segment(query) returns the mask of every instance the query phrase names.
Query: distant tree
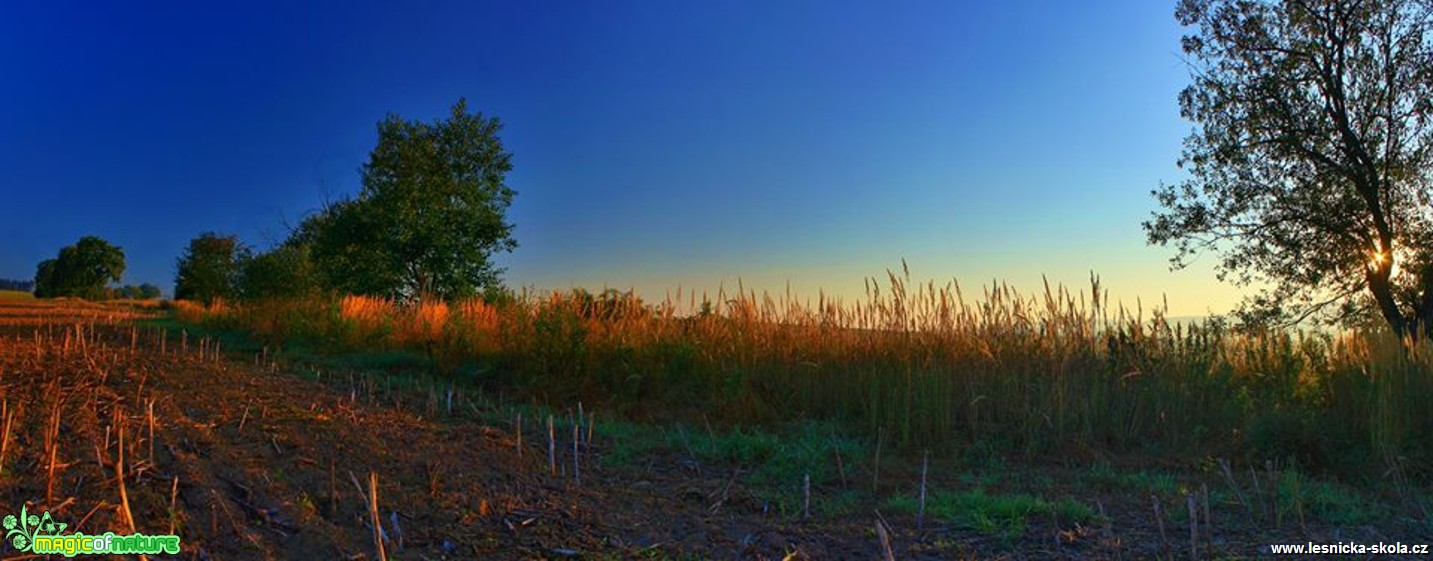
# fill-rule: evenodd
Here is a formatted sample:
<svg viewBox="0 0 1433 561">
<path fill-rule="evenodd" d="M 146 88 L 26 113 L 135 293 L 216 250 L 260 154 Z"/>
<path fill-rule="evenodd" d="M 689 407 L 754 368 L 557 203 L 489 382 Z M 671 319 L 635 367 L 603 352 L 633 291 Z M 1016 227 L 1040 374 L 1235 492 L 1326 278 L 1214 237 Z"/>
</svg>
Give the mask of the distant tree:
<svg viewBox="0 0 1433 561">
<path fill-rule="evenodd" d="M 35 293 L 37 297 L 51 297 L 70 296 L 96 300 L 104 298 L 107 293 L 106 286 L 111 282 L 119 282 L 125 269 L 125 258 L 122 249 L 94 236 L 84 236 L 76 244 L 63 247 L 56 259 L 42 261 L 37 267 L 35 282 Z"/>
<path fill-rule="evenodd" d="M 158 286 L 151 283 L 143 283 L 139 286 L 140 298 L 145 299 L 159 299 L 163 296 L 161 290 Z"/>
<path fill-rule="evenodd" d="M 213 232 L 205 232 L 192 240 L 183 255 L 178 259 L 174 295 L 175 299 L 196 300 L 208 305 L 219 299 L 232 299 L 236 294 L 236 288 L 242 261 L 248 258 L 249 250 L 233 235 L 222 236 Z"/>
<path fill-rule="evenodd" d="M 295 243 L 311 242 L 312 257 L 326 285 L 339 291 L 411 299 L 425 296 L 448 298 L 470 296 L 499 283 L 501 270 L 491 262 L 492 253 L 516 248 L 505 214 L 515 192 L 504 183 L 512 163 L 498 135 L 501 127 L 499 120 L 468 112 L 465 100 L 458 100 L 447 119 L 429 123 L 409 121 L 392 114 L 378 124 L 378 141 L 363 169 L 363 188 L 355 199 L 343 201 L 310 218 L 297 230 Z"/>
<path fill-rule="evenodd" d="M 1163 208 L 1143 225 L 1151 244 L 1176 244 L 1175 268 L 1182 268 L 1204 251 L 1219 252 L 1218 277 L 1241 285 L 1260 284 L 1268 287 L 1246 301 L 1240 312 L 1246 322 L 1291 322 L 1310 317 L 1334 322 L 1374 314 L 1400 334 L 1415 333 L 1433 321 L 1433 207 L 1429 203 L 1433 154 L 1433 3 L 1420 0 L 1181 0 L 1175 12 L 1179 22 L 1195 30 L 1183 38 L 1183 50 L 1191 59 L 1194 80 L 1180 95 L 1181 114 L 1195 124 L 1179 163 L 1191 176 L 1177 185 L 1160 186 L 1153 194 Z"/>
<path fill-rule="evenodd" d="M 607 288 L 598 294 L 594 294 L 584 289 L 579 288 L 571 291 L 570 296 L 576 307 L 578 314 L 585 318 L 604 321 L 614 321 L 620 319 L 641 317 L 650 313 L 649 309 L 640 298 L 629 291 L 622 291 L 612 288 Z"/>
<path fill-rule="evenodd" d="M 0 290 L 12 290 L 17 291 L 32 292 L 34 287 L 33 280 L 0 279 Z"/>
<path fill-rule="evenodd" d="M 34 282 L 35 286 L 34 295 L 38 298 L 50 298 L 58 296 L 58 289 L 56 275 L 55 268 L 56 270 L 57 259 L 48 259 L 40 262 L 37 266 L 37 270 Z"/>
<path fill-rule="evenodd" d="M 305 244 L 284 244 L 245 260 L 241 269 L 238 292 L 240 297 L 249 300 L 289 297 L 300 297 L 317 293 L 320 289 L 320 283 L 309 256 L 309 246 Z"/>
<path fill-rule="evenodd" d="M 132 285 L 125 285 L 116 291 L 117 293 L 115 296 L 119 298 L 139 300 L 143 298 L 142 292 L 138 286 Z"/>
<path fill-rule="evenodd" d="M 479 297 L 483 301 L 500 309 L 505 309 L 514 305 L 519 301 L 519 295 L 512 289 L 502 284 L 491 284 L 484 287 Z"/>
</svg>

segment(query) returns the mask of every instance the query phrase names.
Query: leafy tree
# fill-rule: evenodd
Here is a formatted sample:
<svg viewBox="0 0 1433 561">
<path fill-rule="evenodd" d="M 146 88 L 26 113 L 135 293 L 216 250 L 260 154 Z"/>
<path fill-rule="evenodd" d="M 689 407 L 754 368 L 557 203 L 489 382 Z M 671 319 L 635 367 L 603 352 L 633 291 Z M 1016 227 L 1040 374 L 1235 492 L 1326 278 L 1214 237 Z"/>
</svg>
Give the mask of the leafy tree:
<svg viewBox="0 0 1433 561">
<path fill-rule="evenodd" d="M 138 286 L 132 285 L 126 285 L 116 288 L 110 290 L 110 298 L 119 298 L 136 300 L 159 299 L 161 295 L 159 287 L 150 283 L 144 283 Z"/>
<path fill-rule="evenodd" d="M 46 260 L 38 264 L 35 282 L 36 297 L 51 297 L 70 296 L 96 300 L 106 297 L 106 286 L 111 282 L 120 282 L 125 266 L 125 259 L 122 249 L 94 236 L 84 236 L 75 244 L 62 248 L 56 259 Z"/>
<path fill-rule="evenodd" d="M 254 256 L 243 262 L 239 284 L 239 294 L 242 298 L 252 300 L 286 297 L 300 297 L 319 292 L 319 282 L 309 255 L 309 246 L 305 244 L 285 244 Z"/>
<path fill-rule="evenodd" d="M 285 245 L 305 249 L 313 266 L 315 274 L 323 287 L 342 293 L 393 296 L 401 293 L 400 269 L 392 266 L 384 248 L 386 243 L 377 232 L 379 226 L 371 205 L 358 199 L 349 199 L 328 205 L 323 211 L 311 216 L 302 223 Z"/>
<path fill-rule="evenodd" d="M 236 236 L 230 235 L 222 236 L 212 232 L 205 232 L 192 240 L 183 255 L 178 259 L 174 295 L 176 299 L 196 300 L 208 304 L 220 299 L 232 299 L 235 295 L 241 264 L 249 256 L 249 249 L 240 242 Z"/>
<path fill-rule="evenodd" d="M 143 283 L 139 285 L 140 297 L 143 299 L 158 299 L 162 297 L 161 289 L 158 286 L 151 283 Z"/>
<path fill-rule="evenodd" d="M 458 100 L 447 119 L 429 123 L 405 120 L 392 114 L 378 124 L 378 141 L 363 169 L 363 188 L 356 198 L 333 205 L 301 224 L 293 243 L 312 242 L 312 258 L 327 286 L 343 292 L 391 296 L 407 300 L 425 296 L 444 298 L 467 297 L 499 283 L 501 271 L 490 260 L 495 251 L 510 251 L 517 246 L 504 215 L 515 193 L 505 182 L 512 159 L 498 136 L 500 121 L 468 112 L 465 100 Z"/>
<path fill-rule="evenodd" d="M 1180 269 L 1206 250 L 1219 253 L 1219 279 L 1263 288 L 1239 310 L 1246 322 L 1355 319 L 1375 314 L 1400 334 L 1414 333 L 1433 320 L 1433 220 L 1429 185 L 1433 136 L 1433 37 L 1429 32 L 1433 3 L 1416 0 L 1181 0 L 1175 13 L 1180 23 L 1194 29 L 1181 43 L 1192 64 L 1192 83 L 1179 96 L 1182 116 L 1195 123 L 1179 163 L 1190 175 L 1177 185 L 1164 185 L 1152 193 L 1162 207 L 1143 225 L 1150 243 L 1177 247 L 1172 266 Z"/>
<path fill-rule="evenodd" d="M 38 298 L 49 298 L 58 296 L 57 292 L 59 288 L 57 284 L 55 269 L 56 269 L 57 259 L 48 259 L 40 262 L 37 266 L 36 275 L 34 281 L 34 295 Z"/>
</svg>

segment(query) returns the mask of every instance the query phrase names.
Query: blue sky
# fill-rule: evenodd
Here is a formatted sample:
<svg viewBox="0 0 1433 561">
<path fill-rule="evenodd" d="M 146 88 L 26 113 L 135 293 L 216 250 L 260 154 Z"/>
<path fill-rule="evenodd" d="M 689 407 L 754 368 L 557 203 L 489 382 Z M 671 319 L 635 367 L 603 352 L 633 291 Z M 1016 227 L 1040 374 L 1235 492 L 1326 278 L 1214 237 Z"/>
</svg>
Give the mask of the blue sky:
<svg viewBox="0 0 1433 561">
<path fill-rule="evenodd" d="M 916 279 L 959 280 L 969 295 L 996 278 L 1033 292 L 1042 276 L 1082 288 L 1093 270 L 1122 301 L 1167 299 L 1175 315 L 1226 311 L 1239 297 L 1234 288 L 1217 284 L 1207 264 L 1171 274 L 1167 249 L 1147 247 L 1139 224 L 1154 207 L 1149 189 L 1181 177 L 1175 163 L 1189 125 L 1179 119 L 1176 95 L 1187 81 L 1172 2 L 1013 0 L 1000 2 L 579 2 L 243 3 L 224 6 L 47 2 L 0 4 L 0 220 L 0 277 L 31 278 L 36 263 L 84 235 L 97 234 L 124 248 L 130 265 L 125 280 L 171 287 L 175 260 L 189 239 L 206 230 L 233 233 L 260 249 L 286 236 L 286 228 L 329 199 L 357 192 L 360 167 L 376 139 L 375 123 L 389 112 L 424 121 L 441 117 L 458 97 L 506 124 L 502 137 L 515 159 L 509 184 L 519 192 L 509 213 L 520 247 L 499 259 L 511 284 L 544 288 L 629 286 L 652 298 L 676 288 L 752 287 L 857 296 L 866 276 L 882 276 L 906 258 Z"/>
</svg>

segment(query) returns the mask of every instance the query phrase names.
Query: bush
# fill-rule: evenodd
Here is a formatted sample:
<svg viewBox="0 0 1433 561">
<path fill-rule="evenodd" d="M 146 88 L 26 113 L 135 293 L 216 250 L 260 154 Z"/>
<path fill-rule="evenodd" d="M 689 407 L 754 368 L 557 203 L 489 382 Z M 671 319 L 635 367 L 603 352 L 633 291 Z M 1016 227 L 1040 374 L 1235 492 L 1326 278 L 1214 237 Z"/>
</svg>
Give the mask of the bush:
<svg viewBox="0 0 1433 561">
<path fill-rule="evenodd" d="M 242 299 L 253 301 L 268 299 L 298 299 L 313 296 L 320 292 L 319 280 L 310 258 L 308 245 L 281 245 L 269 251 L 261 253 L 245 260 L 241 265 L 238 282 L 238 293 Z"/>
</svg>

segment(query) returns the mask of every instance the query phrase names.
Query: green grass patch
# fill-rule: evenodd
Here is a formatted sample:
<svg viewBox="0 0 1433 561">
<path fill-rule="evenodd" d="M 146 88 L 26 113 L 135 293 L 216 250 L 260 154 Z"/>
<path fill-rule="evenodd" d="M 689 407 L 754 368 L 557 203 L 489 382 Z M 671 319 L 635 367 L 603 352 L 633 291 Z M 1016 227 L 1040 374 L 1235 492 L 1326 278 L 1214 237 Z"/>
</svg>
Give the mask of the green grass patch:
<svg viewBox="0 0 1433 561">
<path fill-rule="evenodd" d="M 813 485 L 824 485 L 836 479 L 843 464 L 848 465 L 856 458 L 867 457 L 866 444 L 854 438 L 840 436 L 835 423 L 809 422 L 786 426 L 784 430 L 774 431 L 768 429 L 735 427 L 729 430 L 715 432 L 710 430 L 703 432 L 694 444 L 694 450 L 699 458 L 710 463 L 740 468 L 749 475 L 746 479 L 747 483 L 780 485 L 803 481 L 808 474 Z"/>
<path fill-rule="evenodd" d="M 1093 466 L 1082 475 L 1082 479 L 1090 486 L 1107 491 L 1135 491 L 1165 495 L 1174 495 L 1183 492 L 1182 486 L 1173 474 L 1156 471 L 1140 471 L 1120 472 L 1108 463 L 1100 463 Z"/>
<path fill-rule="evenodd" d="M 181 345 L 188 345 L 192 348 L 201 340 L 206 338 L 219 343 L 221 352 L 251 353 L 260 353 L 264 346 L 242 330 L 204 324 L 181 322 L 171 314 L 149 319 L 140 320 L 136 323 L 142 328 L 156 328 L 164 330 L 170 346 L 169 350 L 176 350 Z"/>
<path fill-rule="evenodd" d="M 11 290 L 0 290 L 0 300 L 10 299 L 29 300 L 33 300 L 34 298 L 33 294 L 25 291 Z"/>
<path fill-rule="evenodd" d="M 619 470 L 644 469 L 654 456 L 675 458 L 714 477 L 731 477 L 734 473 L 740 486 L 760 499 L 779 516 L 796 517 L 805 514 L 805 487 L 808 476 L 812 487 L 811 515 L 818 517 L 839 515 L 850 511 L 860 501 L 860 495 L 840 483 L 843 469 L 848 483 L 854 484 L 853 464 L 866 461 L 870 454 L 868 444 L 858 438 L 842 435 L 833 423 L 805 423 L 774 429 L 737 427 L 726 429 L 680 425 L 661 427 L 643 423 L 598 420 L 596 432 L 612 444 L 602 459 L 604 467 Z"/>
<path fill-rule="evenodd" d="M 1363 494 L 1338 484 L 1313 479 L 1295 470 L 1286 470 L 1279 476 L 1278 489 L 1277 516 L 1287 519 L 1295 519 L 1301 512 L 1304 516 L 1342 525 L 1360 525 L 1386 519 L 1389 514 L 1384 506 L 1368 500 Z"/>
<path fill-rule="evenodd" d="M 1051 501 L 1028 494 L 992 494 L 978 488 L 969 492 L 935 493 L 927 497 L 926 517 L 946 521 L 960 528 L 999 536 L 1003 539 L 1012 539 L 1026 533 L 1031 517 L 1057 517 L 1062 525 L 1091 521 L 1096 515 L 1093 509 L 1083 503 L 1067 498 Z M 901 494 L 886 501 L 886 507 L 896 511 L 915 513 L 919 507 L 918 498 Z"/>
</svg>

